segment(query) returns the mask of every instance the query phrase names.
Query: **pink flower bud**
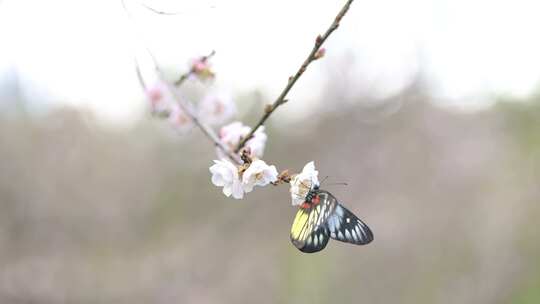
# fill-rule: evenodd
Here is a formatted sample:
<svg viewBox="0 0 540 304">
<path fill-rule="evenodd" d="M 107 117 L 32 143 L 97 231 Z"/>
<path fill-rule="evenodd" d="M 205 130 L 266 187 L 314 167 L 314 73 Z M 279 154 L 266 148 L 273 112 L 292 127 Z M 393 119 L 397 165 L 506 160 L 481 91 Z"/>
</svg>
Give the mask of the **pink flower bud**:
<svg viewBox="0 0 540 304">
<path fill-rule="evenodd" d="M 201 80 L 206 80 L 214 78 L 215 76 L 214 72 L 211 69 L 211 67 L 207 57 L 199 57 L 191 62 L 191 70 L 190 68 L 191 73 L 197 77 Z"/>
<path fill-rule="evenodd" d="M 314 55 L 314 60 L 320 59 L 320 58 L 324 57 L 325 53 L 326 53 L 326 49 L 324 48 L 320 48 L 319 51 L 318 49 Z"/>
</svg>

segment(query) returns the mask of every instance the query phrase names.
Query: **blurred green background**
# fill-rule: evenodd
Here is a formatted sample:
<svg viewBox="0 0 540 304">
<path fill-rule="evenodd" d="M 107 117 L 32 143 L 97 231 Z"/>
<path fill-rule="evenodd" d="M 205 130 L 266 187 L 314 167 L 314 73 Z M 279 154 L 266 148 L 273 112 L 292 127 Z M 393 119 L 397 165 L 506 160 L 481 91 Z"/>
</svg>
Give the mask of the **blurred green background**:
<svg viewBox="0 0 540 304">
<path fill-rule="evenodd" d="M 540 243 L 538 239 L 540 152 L 540 98 L 534 96 L 522 101 L 500 98 L 494 107 L 478 112 L 457 112 L 434 107 L 423 86 L 414 84 L 375 107 L 333 98 L 331 88 L 326 96 L 327 110 L 294 122 L 281 122 L 281 108 L 271 119 L 267 127 L 269 139 L 264 160 L 298 172 L 307 161 L 314 160 L 322 176 L 330 175 L 329 182 L 347 182 L 349 186 L 327 186 L 342 202 L 370 225 L 375 234 L 374 243 L 361 247 L 332 241 L 324 251 L 310 255 L 299 252 L 289 241 L 289 230 L 295 212 L 286 186 L 259 188 L 240 201 L 225 198 L 218 187 L 211 186 L 209 170 L 215 152 L 196 129 L 184 137 L 173 136 L 161 123 L 148 117 L 128 128 L 111 128 L 98 123 L 90 113 L 69 108 L 57 109 L 36 115 L 17 109 L 2 112 L 0 121 L 0 303 L 506 303 L 527 304 L 540 302 Z M 248 124 L 255 122 L 262 104 L 243 116 Z"/>
</svg>

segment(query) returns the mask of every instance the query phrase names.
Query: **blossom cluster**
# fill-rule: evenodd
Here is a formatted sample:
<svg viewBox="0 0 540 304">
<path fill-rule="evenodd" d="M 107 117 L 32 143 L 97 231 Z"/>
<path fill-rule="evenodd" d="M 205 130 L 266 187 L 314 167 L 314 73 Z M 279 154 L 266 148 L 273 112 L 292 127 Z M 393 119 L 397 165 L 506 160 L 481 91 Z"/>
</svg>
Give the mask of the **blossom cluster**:
<svg viewBox="0 0 540 304">
<path fill-rule="evenodd" d="M 246 193 L 252 192 L 256 185 L 261 187 L 282 182 L 290 183 L 290 192 L 293 205 L 299 205 L 304 202 L 307 195 L 311 189 L 318 184 L 318 173 L 312 161 L 306 164 L 301 173 L 291 176 L 285 171 L 279 175 L 276 166 L 267 164 L 262 158 L 268 137 L 265 133 L 264 126 L 259 127 L 254 133 L 250 135 L 251 128 L 238 121 L 220 127 L 218 137 L 222 145 L 216 151 L 218 158 L 210 168 L 211 180 L 214 185 L 222 187 L 222 191 L 227 197 L 231 196 L 236 199 L 242 199 Z M 228 94 L 211 92 L 207 94 L 195 105 L 187 102 L 181 103 L 176 99 L 175 88 L 162 81 L 157 81 L 146 89 L 146 95 L 149 101 L 152 112 L 161 117 L 166 117 L 173 128 L 182 133 L 191 129 L 194 125 L 193 117 L 206 124 L 213 126 L 222 125 L 235 115 L 237 111 L 236 106 Z M 211 69 L 207 57 L 201 57 L 192 61 L 189 73 L 185 77 L 193 76 L 202 81 L 213 79 L 215 75 Z M 237 165 L 231 162 L 227 153 L 234 154 L 238 150 L 238 146 L 247 136 L 251 137 L 242 146 L 243 164 Z M 320 57 L 325 54 L 321 52 Z M 223 148 L 229 151 L 223 151 Z"/>
<path fill-rule="evenodd" d="M 236 199 L 242 199 L 245 193 L 251 192 L 255 186 L 266 186 L 278 182 L 279 176 L 275 166 L 266 164 L 263 160 L 256 160 L 249 164 L 246 170 L 244 165 L 238 167 L 226 159 L 221 160 L 215 160 L 213 165 L 209 168 L 211 175 L 211 180 L 214 185 L 219 187 L 223 187 L 222 191 L 227 197 L 231 196 Z M 290 180 L 290 191 L 293 206 L 299 205 L 303 203 L 309 191 L 314 187 L 319 185 L 318 176 L 318 172 L 315 168 L 313 161 L 305 165 L 301 173 L 294 175 Z"/>
<path fill-rule="evenodd" d="M 232 151 L 236 149 L 241 140 L 247 136 L 250 132 L 251 128 L 245 125 L 238 121 L 236 121 L 221 128 L 218 135 L 222 143 L 228 148 Z M 264 131 L 264 126 L 261 126 L 245 144 L 244 148 L 250 151 L 250 156 L 258 158 L 262 158 L 267 139 L 267 136 Z M 217 150 L 217 153 L 220 158 L 226 158 L 220 150 Z"/>
<path fill-rule="evenodd" d="M 247 169 L 237 167 L 227 160 L 215 160 L 213 164 L 209 169 L 212 174 L 211 180 L 213 184 L 219 187 L 223 187 L 223 193 L 227 196 L 232 196 L 236 199 L 242 199 L 245 193 L 251 192 L 255 186 L 265 186 L 277 181 L 278 175 L 277 168 L 273 165 L 268 165 L 262 160 L 256 160 L 251 163 Z"/>
<path fill-rule="evenodd" d="M 218 125 L 224 123 L 235 115 L 237 110 L 235 104 L 230 95 L 223 92 L 211 92 L 207 94 L 194 106 L 188 103 L 184 103 L 182 108 L 175 98 L 171 89 L 164 81 L 157 81 L 146 89 L 146 96 L 149 101 L 152 113 L 163 117 L 167 117 L 170 124 L 179 132 L 184 133 L 193 127 L 193 122 L 186 111 L 193 113 L 203 122 L 210 125 Z"/>
</svg>

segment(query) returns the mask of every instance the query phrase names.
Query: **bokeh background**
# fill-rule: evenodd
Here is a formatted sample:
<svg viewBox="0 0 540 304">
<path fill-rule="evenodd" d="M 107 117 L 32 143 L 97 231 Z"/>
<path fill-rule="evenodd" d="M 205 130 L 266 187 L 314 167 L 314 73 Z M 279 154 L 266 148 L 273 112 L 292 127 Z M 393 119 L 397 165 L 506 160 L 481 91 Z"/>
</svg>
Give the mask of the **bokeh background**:
<svg viewBox="0 0 540 304">
<path fill-rule="evenodd" d="M 0 303 L 540 303 L 540 244 L 537 224 L 540 217 L 540 70 L 533 1 L 407 1 L 356 2 L 339 30 L 329 39 L 327 56 L 312 67 L 293 90 L 289 102 L 274 114 L 266 126 L 269 137 L 264 159 L 282 169 L 300 170 L 306 162 L 314 160 L 322 176 L 330 175 L 328 183 L 346 182 L 349 186 L 325 186 L 348 207 L 368 223 L 376 235 L 374 243 L 360 248 L 333 241 L 319 254 L 302 254 L 288 240 L 294 212 L 286 186 L 259 188 L 240 201 L 225 198 L 218 187 L 211 186 L 208 168 L 216 153 L 197 129 L 180 137 L 162 121 L 151 116 L 134 72 L 133 58 L 148 46 L 172 80 L 185 70 L 188 59 L 215 49 L 216 84 L 202 85 L 192 81 L 186 89 L 192 93 L 216 86 L 233 91 L 241 120 L 253 126 L 266 103 L 273 99 L 310 48 L 313 38 L 328 25 L 342 1 L 275 3 L 148 1 L 143 4 L 180 13 L 172 16 L 155 15 L 136 2 L 127 2 L 132 18 L 127 18 L 121 4 L 114 1 L 1 1 L 0 7 L 2 43 L 0 73 Z"/>
</svg>

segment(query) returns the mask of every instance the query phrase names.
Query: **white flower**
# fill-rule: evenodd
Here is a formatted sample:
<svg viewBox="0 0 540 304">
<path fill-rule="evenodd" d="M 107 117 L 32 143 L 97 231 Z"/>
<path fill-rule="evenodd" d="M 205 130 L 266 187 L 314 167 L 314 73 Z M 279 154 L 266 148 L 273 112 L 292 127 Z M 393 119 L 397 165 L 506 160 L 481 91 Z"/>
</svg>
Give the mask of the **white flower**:
<svg viewBox="0 0 540 304">
<path fill-rule="evenodd" d="M 150 103 L 151 110 L 156 113 L 168 112 L 173 104 L 175 104 L 174 98 L 168 88 L 167 84 L 162 81 L 158 80 L 151 85 L 147 88 L 145 93 Z"/>
<path fill-rule="evenodd" d="M 225 146 L 232 150 L 236 148 L 241 139 L 248 135 L 251 129 L 250 127 L 244 125 L 240 122 L 237 121 L 223 127 L 221 129 L 219 133 L 219 137 Z M 254 134 L 252 138 L 246 142 L 245 148 L 249 148 L 251 152 L 251 156 L 259 158 L 263 156 L 265 145 L 267 140 L 267 136 L 264 132 L 264 126 L 261 126 Z M 221 151 L 217 150 L 218 155 L 221 159 L 225 157 Z"/>
<path fill-rule="evenodd" d="M 255 186 L 266 186 L 272 182 L 276 182 L 278 178 L 278 173 L 276 167 L 273 165 L 269 166 L 262 160 L 254 160 L 247 169 L 240 175 L 238 168 L 233 164 L 226 160 L 214 160 L 214 164 L 209 169 L 212 175 L 211 180 L 213 184 L 219 187 L 223 187 L 223 193 L 228 197 L 232 195 L 235 199 L 242 199 L 245 193 L 251 192 Z"/>
<path fill-rule="evenodd" d="M 260 158 L 263 156 L 266 143 L 267 139 L 267 136 L 264 131 L 265 127 L 261 126 L 256 131 L 251 139 L 247 141 L 245 147 L 250 149 L 251 153 L 251 155 Z"/>
<path fill-rule="evenodd" d="M 260 160 L 254 160 L 250 165 L 248 169 L 243 173 L 242 180 L 242 184 L 243 190 L 247 193 L 252 191 L 254 186 L 265 186 L 273 182 L 277 181 L 278 172 L 274 165 L 268 166 L 264 161 Z"/>
<path fill-rule="evenodd" d="M 170 124 L 179 132 L 184 133 L 193 127 L 193 122 L 189 115 L 187 115 L 183 109 L 179 106 L 171 89 L 166 83 L 160 80 L 156 80 L 146 91 L 146 94 L 151 106 L 152 112 L 167 117 Z"/>
<path fill-rule="evenodd" d="M 236 106 L 232 99 L 230 95 L 223 93 L 215 93 L 205 95 L 199 104 L 199 118 L 205 122 L 212 125 L 217 125 L 223 123 L 232 117 L 236 114 Z"/>
<path fill-rule="evenodd" d="M 219 136 L 223 143 L 230 145 L 236 145 L 240 140 L 240 138 L 248 134 L 250 130 L 250 127 L 243 125 L 241 122 L 237 121 L 224 126 L 220 129 Z"/>
<path fill-rule="evenodd" d="M 314 186 L 319 185 L 318 176 L 318 172 L 315 168 L 314 162 L 312 161 L 305 165 L 301 173 L 294 176 L 291 180 L 290 185 L 291 185 L 290 190 L 292 201 L 292 205 L 294 206 L 302 204 L 305 200 L 307 194 Z"/>
<path fill-rule="evenodd" d="M 178 104 L 174 104 L 170 107 L 170 111 L 168 119 L 169 123 L 173 126 L 174 129 L 182 133 L 184 133 L 189 130 L 193 127 L 193 122 L 191 118 L 184 112 Z"/>
<path fill-rule="evenodd" d="M 235 165 L 230 162 L 226 160 L 214 160 L 215 164 L 210 167 L 209 169 L 212 174 L 211 180 L 213 184 L 219 187 L 223 187 L 223 193 L 228 197 L 232 195 L 235 199 L 242 199 L 244 194 L 244 190 L 242 188 L 242 183 L 239 177 L 238 169 Z"/>
</svg>

